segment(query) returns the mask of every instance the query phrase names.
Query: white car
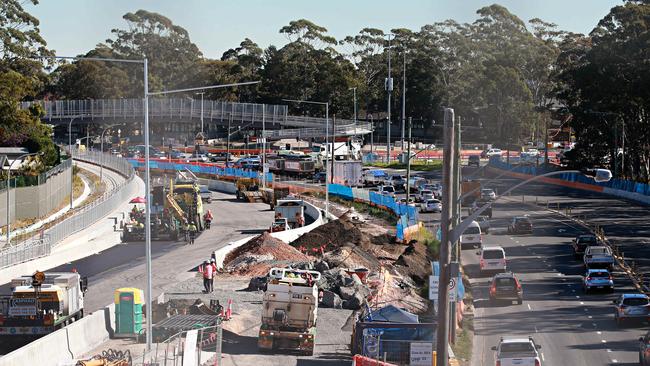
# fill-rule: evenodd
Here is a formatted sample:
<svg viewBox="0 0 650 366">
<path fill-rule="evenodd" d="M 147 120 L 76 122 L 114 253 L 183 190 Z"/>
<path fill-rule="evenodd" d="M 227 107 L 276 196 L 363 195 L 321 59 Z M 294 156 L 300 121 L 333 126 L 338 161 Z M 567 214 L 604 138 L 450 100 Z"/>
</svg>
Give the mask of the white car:
<svg viewBox="0 0 650 366">
<path fill-rule="evenodd" d="M 491 148 L 493 149 L 489 149 L 486 153 L 486 155 L 488 158 L 492 156 L 502 156 L 502 151 L 501 149 Z"/>
<path fill-rule="evenodd" d="M 505 251 L 502 247 L 498 246 L 491 246 L 487 247 L 482 247 L 478 254 L 479 254 L 479 264 L 481 272 L 505 272 L 507 268 L 507 263 Z"/>
<path fill-rule="evenodd" d="M 380 194 L 394 197 L 395 195 L 395 189 L 394 187 L 389 185 L 390 186 L 380 186 L 378 191 L 379 191 Z"/>
<path fill-rule="evenodd" d="M 440 201 L 435 199 L 429 199 L 421 203 L 420 207 L 420 211 L 423 212 L 441 212 L 442 208 L 442 205 Z"/>
<path fill-rule="evenodd" d="M 483 189 L 481 189 L 481 198 L 487 200 L 495 200 L 496 198 L 496 194 L 493 189 L 485 188 Z"/>
<path fill-rule="evenodd" d="M 426 199 L 430 197 L 433 198 L 434 195 L 432 191 L 427 189 L 423 189 L 419 191 L 418 196 L 418 200 L 419 202 L 423 202 L 427 200 Z"/>
<path fill-rule="evenodd" d="M 523 338 L 512 338 L 502 338 L 497 346 L 492 347 L 492 350 L 496 351 L 495 356 L 495 364 L 501 366 L 542 366 L 538 350 L 542 347 L 536 344 L 532 338 L 533 337 Z"/>
<path fill-rule="evenodd" d="M 461 235 L 460 242 L 462 247 L 470 246 L 476 247 L 480 247 L 482 244 L 482 233 L 480 228 L 480 224 L 477 221 L 473 221 L 470 225 Z"/>
</svg>

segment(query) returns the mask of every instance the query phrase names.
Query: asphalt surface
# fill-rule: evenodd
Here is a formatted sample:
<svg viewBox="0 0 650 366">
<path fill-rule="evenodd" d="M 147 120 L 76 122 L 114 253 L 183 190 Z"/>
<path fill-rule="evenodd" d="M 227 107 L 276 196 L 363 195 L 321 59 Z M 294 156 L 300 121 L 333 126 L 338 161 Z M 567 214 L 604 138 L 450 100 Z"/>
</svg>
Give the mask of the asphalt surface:
<svg viewBox="0 0 650 366">
<path fill-rule="evenodd" d="M 584 271 L 581 262 L 573 258 L 571 239 L 586 231 L 568 219 L 544 209 L 522 204 L 520 195 L 524 194 L 526 202 L 549 202 L 553 208 L 559 201 L 561 210 L 570 206 L 574 214 L 587 215 L 587 219 L 603 226 L 607 236 L 625 252 L 628 260 L 633 259 L 647 271 L 650 267 L 650 249 L 647 245 L 650 221 L 650 209 L 635 203 L 600 194 L 541 184 L 523 187 L 511 200 L 495 204 L 490 234 L 484 236 L 484 245 L 502 245 L 506 251 L 509 269 L 518 275 L 524 285 L 524 304 L 492 304 L 487 301 L 489 277 L 482 277 L 478 272 L 478 257 L 474 250 L 464 250 L 462 257 L 464 267 L 471 279 L 475 310 L 475 333 L 472 366 L 494 365 L 494 352 L 491 347 L 497 345 L 501 336 L 531 336 L 541 345 L 542 365 L 638 365 L 638 338 L 648 330 L 648 324 L 629 324 L 620 328 L 614 323 L 612 300 L 622 293 L 635 292 L 629 279 L 619 270 L 614 269 L 615 293 L 592 293 L 585 295 L 582 290 L 582 275 Z M 505 234 L 507 225 L 512 216 L 530 214 L 534 227 L 534 234 L 522 236 Z M 518 181 L 513 179 L 502 179 L 490 186 L 501 192 Z"/>
</svg>

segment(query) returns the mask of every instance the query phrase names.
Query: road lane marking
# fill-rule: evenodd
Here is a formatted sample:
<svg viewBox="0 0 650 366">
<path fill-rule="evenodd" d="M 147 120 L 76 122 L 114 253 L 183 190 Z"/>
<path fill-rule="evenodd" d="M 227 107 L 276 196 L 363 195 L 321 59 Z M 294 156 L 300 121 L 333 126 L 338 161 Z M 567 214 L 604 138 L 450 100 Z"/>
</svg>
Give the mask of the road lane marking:
<svg viewBox="0 0 650 366">
<path fill-rule="evenodd" d="M 607 343 L 607 341 L 603 339 L 602 341 L 601 339 L 601 343 Z"/>
<path fill-rule="evenodd" d="M 613 351 L 610 349 L 605 350 L 609 353 L 610 353 Z"/>
<path fill-rule="evenodd" d="M 602 334 L 602 331 L 597 331 L 597 334 L 600 335 Z"/>
<path fill-rule="evenodd" d="M 540 353 L 541 358 L 544 363 L 545 361 L 544 353 Z"/>
<path fill-rule="evenodd" d="M 532 310 L 531 306 L 529 305 L 531 304 L 527 304 L 528 309 L 531 310 Z"/>
<path fill-rule="evenodd" d="M 617 359 L 612 359 L 612 363 L 618 363 Z"/>
<path fill-rule="evenodd" d="M 538 333 L 538 330 L 536 326 L 534 326 L 535 332 L 536 333 Z"/>
<path fill-rule="evenodd" d="M 580 301 L 580 305 L 584 305 L 584 302 Z"/>
</svg>

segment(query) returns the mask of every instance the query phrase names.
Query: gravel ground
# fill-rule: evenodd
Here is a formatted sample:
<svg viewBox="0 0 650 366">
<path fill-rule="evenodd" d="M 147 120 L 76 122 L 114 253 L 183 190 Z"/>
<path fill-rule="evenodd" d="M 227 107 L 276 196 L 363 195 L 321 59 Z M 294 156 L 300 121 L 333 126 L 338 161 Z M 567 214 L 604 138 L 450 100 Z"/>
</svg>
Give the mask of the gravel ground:
<svg viewBox="0 0 650 366">
<path fill-rule="evenodd" d="M 186 298 L 193 299 L 200 298 L 207 304 L 210 299 L 219 299 L 222 304 L 226 304 L 229 298 L 233 300 L 233 312 L 232 319 L 224 323 L 223 358 L 222 366 L 265 365 L 299 366 L 318 365 L 349 365 L 351 361 L 349 347 L 353 312 L 349 310 L 327 309 L 318 309 L 318 315 L 316 345 L 314 356 L 310 357 L 293 355 L 284 353 L 270 354 L 259 354 L 257 350 L 257 338 L 260 324 L 262 300 L 262 292 L 254 292 L 242 291 L 247 287 L 249 282 L 247 278 L 222 275 L 215 280 L 215 291 L 211 294 L 202 294 L 202 282 L 200 278 L 193 278 L 185 281 L 179 282 L 166 293 L 167 298 Z"/>
</svg>

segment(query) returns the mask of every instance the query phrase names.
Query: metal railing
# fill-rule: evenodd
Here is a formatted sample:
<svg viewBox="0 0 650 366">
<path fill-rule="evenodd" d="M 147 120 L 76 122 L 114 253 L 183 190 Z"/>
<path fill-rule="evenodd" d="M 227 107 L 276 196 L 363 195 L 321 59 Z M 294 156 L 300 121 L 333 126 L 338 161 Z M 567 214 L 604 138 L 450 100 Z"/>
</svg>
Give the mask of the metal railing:
<svg viewBox="0 0 650 366">
<path fill-rule="evenodd" d="M 324 126 L 324 120 L 320 123 L 320 127 L 274 130 L 269 130 L 265 131 L 265 136 L 269 139 L 298 138 L 319 137 L 325 137 L 327 129 Z M 340 136 L 348 136 L 368 134 L 372 132 L 370 123 L 360 123 L 354 124 L 347 120 L 342 120 L 346 124 L 337 125 L 334 131 L 328 131 L 331 135 Z"/>
<path fill-rule="evenodd" d="M 58 220 L 50 223 L 51 227 L 41 232 L 37 238 L 33 237 L 10 247 L 0 250 L 0 268 L 10 266 L 47 255 L 65 238 L 87 228 L 113 211 L 127 200 L 132 193 L 129 188 L 135 175 L 133 168 L 125 159 L 92 151 L 81 152 L 76 150 L 73 154 L 75 160 L 83 161 L 98 165 L 103 162 L 105 168 L 115 171 L 127 178 L 111 190 L 104 192 L 102 196 L 85 205 L 74 210 L 71 216 L 64 216 Z"/>
<path fill-rule="evenodd" d="M 132 366 L 158 365 L 161 366 L 177 366 L 189 364 L 194 366 L 205 365 L 222 365 L 222 346 L 223 334 L 221 321 L 216 325 L 180 332 L 170 337 L 164 341 L 153 345 L 150 351 L 146 351 L 141 355 L 133 357 Z M 186 354 L 184 350 L 192 350 L 191 354 Z"/>
</svg>

